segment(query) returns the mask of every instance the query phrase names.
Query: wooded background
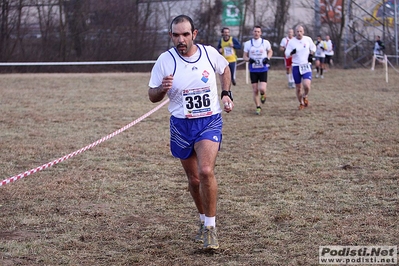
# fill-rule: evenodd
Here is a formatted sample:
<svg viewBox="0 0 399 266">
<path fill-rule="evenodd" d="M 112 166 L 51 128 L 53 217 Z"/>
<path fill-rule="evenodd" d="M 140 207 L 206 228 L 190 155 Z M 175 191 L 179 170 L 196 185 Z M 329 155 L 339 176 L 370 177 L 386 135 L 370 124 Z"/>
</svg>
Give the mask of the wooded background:
<svg viewBox="0 0 399 266">
<path fill-rule="evenodd" d="M 91 61 L 122 61 L 155 60 L 160 53 L 171 47 L 168 32 L 169 23 L 174 16 L 184 13 L 192 17 L 199 32 L 197 42 L 216 46 L 221 34 L 223 5 L 224 1 L 220 0 L 182 1 L 134 0 L 0 0 L 0 62 L 68 62 Z M 325 34 L 329 34 L 336 45 L 335 54 L 335 64 L 343 60 L 343 37 L 345 21 L 345 12 L 344 7 L 348 1 L 356 8 L 354 0 L 341 0 L 339 11 L 333 9 L 337 7 L 328 0 L 315 1 L 307 0 L 296 1 L 293 9 L 294 0 L 274 0 L 268 1 L 240 0 L 231 2 L 241 7 L 242 19 L 236 36 L 241 43 L 251 38 L 253 25 L 261 25 L 265 37 L 272 43 L 275 57 L 284 55 L 278 49 L 280 41 L 286 34 L 287 28 L 296 26 L 286 24 L 295 16 L 291 13 L 296 11 L 295 23 L 304 25 L 306 34 L 314 38 L 315 32 L 320 30 Z M 13 67 L 0 67 L 0 72 L 52 71 L 111 71 L 148 71 L 150 66 L 145 65 L 130 65 L 71 67 L 47 66 Z M 345 57 L 362 64 L 370 60 L 374 39 L 360 23 L 351 23 L 351 43 L 358 43 L 362 38 L 367 40 L 349 52 Z M 309 11 L 312 15 L 300 17 L 298 8 Z M 321 16 L 320 25 L 317 21 L 318 11 L 333 15 Z M 387 42 L 387 52 L 392 51 L 391 46 Z M 237 55 L 242 56 L 242 49 Z M 340 14 L 342 19 L 336 19 Z"/>
</svg>

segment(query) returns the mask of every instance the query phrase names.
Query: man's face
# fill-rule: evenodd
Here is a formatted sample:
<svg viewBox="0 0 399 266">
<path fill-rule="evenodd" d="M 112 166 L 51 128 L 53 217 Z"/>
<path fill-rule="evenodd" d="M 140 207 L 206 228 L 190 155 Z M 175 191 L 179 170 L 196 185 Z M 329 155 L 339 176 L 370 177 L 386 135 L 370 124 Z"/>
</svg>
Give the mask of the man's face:
<svg viewBox="0 0 399 266">
<path fill-rule="evenodd" d="M 253 37 L 254 39 L 258 39 L 260 38 L 262 33 L 260 28 L 254 28 L 253 31 Z"/>
<path fill-rule="evenodd" d="M 230 36 L 230 31 L 228 29 L 224 29 L 222 34 L 223 38 L 225 41 L 229 40 Z"/>
<path fill-rule="evenodd" d="M 298 39 L 302 39 L 304 32 L 304 31 L 303 27 L 298 27 L 296 30 L 296 38 Z"/>
<path fill-rule="evenodd" d="M 171 28 L 170 36 L 174 45 L 182 56 L 190 56 L 196 51 L 192 49 L 193 47 L 195 37 L 196 39 L 197 34 L 197 30 L 191 31 L 191 26 L 190 22 L 186 21 L 184 21 L 177 24 L 173 24 Z"/>
<path fill-rule="evenodd" d="M 291 38 L 294 36 L 294 32 L 291 28 L 288 32 L 288 37 Z"/>
</svg>

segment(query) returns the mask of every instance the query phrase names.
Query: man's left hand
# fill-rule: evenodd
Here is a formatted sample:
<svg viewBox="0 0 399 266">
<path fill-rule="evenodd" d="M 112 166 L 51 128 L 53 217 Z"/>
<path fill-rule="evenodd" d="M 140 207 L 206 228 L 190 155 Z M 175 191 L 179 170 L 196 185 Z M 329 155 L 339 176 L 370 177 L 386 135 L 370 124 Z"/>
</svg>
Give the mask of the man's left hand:
<svg viewBox="0 0 399 266">
<path fill-rule="evenodd" d="M 228 113 L 231 112 L 234 106 L 234 105 L 233 101 L 227 101 L 223 103 L 224 105 L 224 111 Z"/>
</svg>

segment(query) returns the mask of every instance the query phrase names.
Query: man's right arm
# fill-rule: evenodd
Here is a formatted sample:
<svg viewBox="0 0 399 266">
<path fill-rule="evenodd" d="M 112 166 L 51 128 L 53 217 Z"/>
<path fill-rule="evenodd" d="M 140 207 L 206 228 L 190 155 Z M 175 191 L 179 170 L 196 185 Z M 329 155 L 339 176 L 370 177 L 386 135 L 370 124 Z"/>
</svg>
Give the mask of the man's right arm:
<svg viewBox="0 0 399 266">
<path fill-rule="evenodd" d="M 161 101 L 165 96 L 167 91 L 163 89 L 162 85 L 159 86 L 154 88 L 149 88 L 148 93 L 150 101 L 154 103 L 157 102 Z"/>
<path fill-rule="evenodd" d="M 280 51 L 284 52 L 286 48 L 286 42 L 284 43 L 285 38 L 283 38 L 280 43 Z"/>
<path fill-rule="evenodd" d="M 250 58 L 249 59 L 248 52 L 244 52 L 243 55 L 243 60 L 247 62 L 248 62 Z"/>
<path fill-rule="evenodd" d="M 292 48 L 289 43 L 286 48 L 285 46 L 284 53 L 285 57 L 288 58 L 292 56 L 292 55 L 291 53 L 293 49 Z"/>
<path fill-rule="evenodd" d="M 154 103 L 163 100 L 163 99 L 168 91 L 172 88 L 173 82 L 173 76 L 172 74 L 168 76 L 167 76 L 162 79 L 162 84 L 157 87 L 150 87 L 148 91 L 148 93 L 150 101 Z"/>
<path fill-rule="evenodd" d="M 219 39 L 217 47 L 217 49 L 220 53 L 221 50 L 219 49 L 223 48 L 221 46 L 221 39 Z"/>
</svg>

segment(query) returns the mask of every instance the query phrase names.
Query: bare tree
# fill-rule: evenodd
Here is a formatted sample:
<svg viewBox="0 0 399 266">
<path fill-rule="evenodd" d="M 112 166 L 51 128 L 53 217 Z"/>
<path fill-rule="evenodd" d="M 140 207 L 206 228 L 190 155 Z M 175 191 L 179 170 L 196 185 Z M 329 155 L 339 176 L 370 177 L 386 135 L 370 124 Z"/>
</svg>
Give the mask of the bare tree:
<svg viewBox="0 0 399 266">
<path fill-rule="evenodd" d="M 64 12 L 64 8 L 65 4 L 64 0 L 60 0 L 58 1 L 59 11 L 58 15 L 59 25 L 59 38 L 60 36 L 59 45 L 59 52 L 61 61 L 66 61 L 67 57 L 67 43 L 66 28 L 66 24 Z"/>
<path fill-rule="evenodd" d="M 276 4 L 276 9 L 274 15 L 275 15 L 274 22 L 274 27 L 276 31 L 276 35 L 278 39 L 278 40 L 282 39 L 285 34 L 285 27 L 287 23 L 289 14 L 289 10 L 291 2 L 290 0 L 275 0 Z"/>
<path fill-rule="evenodd" d="M 6 0 L 1 0 L 1 4 L 0 31 L 0 59 L 3 61 L 7 61 L 11 54 L 9 50 L 10 46 L 10 37 L 11 33 L 10 24 L 10 15 L 12 3 L 10 1 Z"/>
<path fill-rule="evenodd" d="M 322 0 L 320 5 L 321 17 L 321 23 L 325 30 L 325 34 L 330 35 L 331 39 L 335 44 L 335 54 L 336 62 L 339 62 L 341 51 L 341 45 L 339 45 L 343 35 L 345 26 L 345 18 L 344 14 L 345 10 L 345 0 Z"/>
<path fill-rule="evenodd" d="M 216 42 L 219 37 L 215 29 L 221 24 L 221 17 L 223 5 L 221 0 L 205 0 L 202 4 L 194 13 L 194 17 L 193 18 L 196 22 L 197 29 L 199 30 L 199 41 L 204 44 L 216 45 Z"/>
<path fill-rule="evenodd" d="M 90 6 L 90 2 L 82 0 L 70 0 L 65 2 L 66 22 L 68 26 L 69 32 L 69 36 L 71 40 L 73 50 L 77 58 L 82 58 L 84 49 L 85 42 L 84 41 L 85 37 L 86 25 L 86 19 L 88 15 L 87 11 L 89 10 L 86 6 Z"/>
<path fill-rule="evenodd" d="M 274 42 L 276 38 L 276 31 L 274 18 L 276 14 L 276 1 L 278 0 L 269 1 L 246 0 L 244 15 L 245 17 L 245 25 L 243 28 L 243 35 L 247 37 L 242 41 L 246 41 L 248 37 L 252 36 L 252 30 L 255 25 L 260 26 L 262 29 L 263 37 L 267 38 L 269 41 Z"/>
<path fill-rule="evenodd" d="M 171 44 L 168 36 L 169 24 L 173 16 L 184 13 L 193 17 L 200 34 L 197 40 L 205 44 L 215 45 L 220 37 L 220 31 L 223 8 L 223 0 L 180 1 L 136 0 L 0 0 L 0 60 L 5 61 L 11 60 L 28 61 L 73 61 L 80 60 L 84 61 L 127 60 L 143 60 L 154 59 L 163 51 L 169 48 Z M 270 1 L 252 0 L 231 0 L 237 6 L 242 7 L 242 20 L 239 27 L 239 38 L 242 43 L 252 36 L 252 30 L 254 25 L 262 26 L 263 36 L 271 42 L 275 49 L 284 35 L 288 21 L 293 20 L 290 14 L 294 2 L 290 0 L 274 0 Z M 305 9 L 315 13 L 315 3 L 318 1 L 320 13 L 320 34 L 329 34 L 336 45 L 336 62 L 339 61 L 341 50 L 340 44 L 345 27 L 344 8 L 348 0 L 300 0 L 302 11 Z M 305 32 L 310 32 L 315 26 L 315 21 L 307 14 L 307 20 L 300 18 L 293 23 L 304 23 Z M 347 24 L 353 25 L 352 30 L 360 32 L 361 28 L 354 22 Z M 192 4 L 193 8 L 187 11 L 187 4 Z M 359 33 L 353 38 L 358 39 Z"/>
<path fill-rule="evenodd" d="M 314 21 L 313 28 L 316 30 L 315 35 L 324 35 L 328 34 L 331 38 L 335 45 L 335 53 L 334 57 L 336 62 L 340 62 L 341 52 L 341 42 L 344 31 L 345 25 L 345 12 L 344 8 L 347 0 L 317 0 L 319 4 L 316 9 L 315 4 L 315 0 L 302 0 L 301 5 L 306 8 L 313 11 L 315 14 L 315 20 L 320 19 L 320 21 Z M 322 25 L 319 29 L 318 25 Z"/>
</svg>

